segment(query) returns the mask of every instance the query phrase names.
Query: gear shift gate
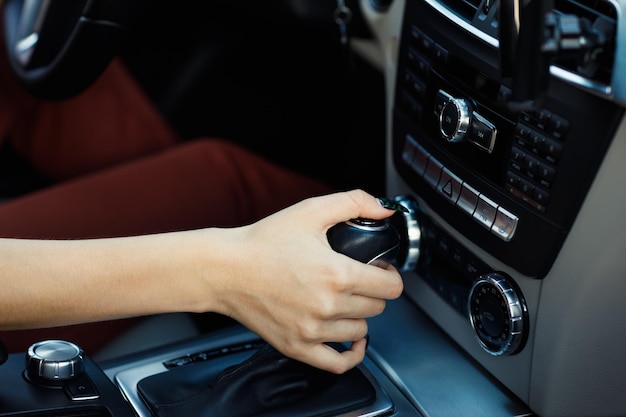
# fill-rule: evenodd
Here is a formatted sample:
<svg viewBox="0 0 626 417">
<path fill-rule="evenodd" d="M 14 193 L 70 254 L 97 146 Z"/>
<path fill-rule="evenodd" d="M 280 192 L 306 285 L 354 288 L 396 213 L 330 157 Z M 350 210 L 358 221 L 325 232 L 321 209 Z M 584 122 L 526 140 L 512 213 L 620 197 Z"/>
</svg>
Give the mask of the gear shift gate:
<svg viewBox="0 0 626 417">
<path fill-rule="evenodd" d="M 154 415 L 160 417 L 171 417 L 183 415 L 233 417 L 246 417 L 253 416 L 280 417 L 295 416 L 308 417 L 338 415 L 370 405 L 376 400 L 376 391 L 366 376 L 357 367 L 340 376 L 328 373 L 286 357 L 266 344 L 250 357 L 239 364 L 222 368 L 222 361 L 207 361 L 177 368 L 142 379 L 137 386 L 139 393 Z"/>
</svg>

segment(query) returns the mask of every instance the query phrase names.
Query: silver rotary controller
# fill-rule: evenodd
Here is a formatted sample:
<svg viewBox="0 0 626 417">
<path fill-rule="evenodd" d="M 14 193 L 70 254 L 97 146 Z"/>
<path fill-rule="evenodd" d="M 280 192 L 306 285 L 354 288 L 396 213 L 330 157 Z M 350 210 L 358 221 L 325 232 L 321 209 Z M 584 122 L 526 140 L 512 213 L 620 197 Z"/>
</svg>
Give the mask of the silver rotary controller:
<svg viewBox="0 0 626 417">
<path fill-rule="evenodd" d="M 34 344 L 30 346 L 26 354 L 26 377 L 32 382 L 44 385 L 59 385 L 79 377 L 84 373 L 84 354 L 81 348 L 70 342 L 62 340 L 46 340 Z"/>
<path fill-rule="evenodd" d="M 443 105 L 439 114 L 439 126 L 442 136 L 449 142 L 460 142 L 464 140 L 470 126 L 472 113 L 471 104 L 465 99 L 448 96 L 447 100 Z"/>
<path fill-rule="evenodd" d="M 472 285 L 468 301 L 469 318 L 480 344 L 485 351 L 495 356 L 514 354 L 523 348 L 528 334 L 528 313 L 526 304 L 521 292 L 515 285 L 510 277 L 501 272 L 495 272 L 480 276 Z"/>
</svg>

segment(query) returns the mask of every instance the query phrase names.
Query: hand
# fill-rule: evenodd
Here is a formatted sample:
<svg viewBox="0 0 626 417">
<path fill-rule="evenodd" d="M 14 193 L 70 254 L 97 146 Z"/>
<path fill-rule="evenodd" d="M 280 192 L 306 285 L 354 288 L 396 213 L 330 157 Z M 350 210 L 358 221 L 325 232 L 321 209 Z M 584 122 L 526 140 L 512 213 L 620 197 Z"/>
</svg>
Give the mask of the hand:
<svg viewBox="0 0 626 417">
<path fill-rule="evenodd" d="M 342 373 L 362 362 L 365 353 L 367 328 L 366 318 L 381 314 L 387 300 L 400 297 L 403 287 L 401 276 L 392 265 L 386 270 L 359 262 L 332 250 L 326 237 L 327 230 L 337 223 L 358 217 L 381 219 L 392 215 L 393 211 L 383 208 L 374 197 L 360 190 L 307 199 L 251 225 L 242 228 L 238 243 L 233 246 L 239 251 L 238 264 L 233 266 L 236 278 L 222 284 L 223 311 L 259 335 L 285 355 L 333 373 Z M 324 342 L 351 342 L 351 348 L 339 353 Z"/>
</svg>

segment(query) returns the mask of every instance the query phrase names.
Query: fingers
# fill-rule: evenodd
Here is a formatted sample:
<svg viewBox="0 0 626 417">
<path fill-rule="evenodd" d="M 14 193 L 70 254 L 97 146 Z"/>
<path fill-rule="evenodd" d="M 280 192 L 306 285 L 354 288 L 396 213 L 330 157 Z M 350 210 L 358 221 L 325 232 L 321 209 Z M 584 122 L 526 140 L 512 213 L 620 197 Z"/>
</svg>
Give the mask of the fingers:
<svg viewBox="0 0 626 417">
<path fill-rule="evenodd" d="M 313 215 L 318 216 L 322 214 L 326 216 L 326 222 L 329 227 L 340 222 L 359 217 L 378 219 L 386 218 L 393 214 L 394 210 L 383 206 L 377 198 L 362 190 L 358 189 L 345 192 L 340 192 L 319 197 L 311 198 L 300 203 L 306 205 Z"/>
<path fill-rule="evenodd" d="M 334 282 L 337 287 L 337 291 L 379 299 L 384 299 L 389 300 L 398 298 L 401 294 L 403 290 L 403 283 L 401 275 L 393 265 L 389 265 L 386 270 L 376 266 L 355 262 L 350 258 L 346 258 L 346 262 L 338 272 Z"/>
<path fill-rule="evenodd" d="M 397 298 L 401 295 L 404 288 L 402 277 L 398 271 L 393 265 L 389 265 L 386 269 L 360 262 L 356 262 L 351 258 L 335 253 L 328 257 L 335 256 L 334 260 L 336 268 L 329 285 L 334 285 L 334 291 L 341 293 L 352 295 L 357 295 L 384 300 L 393 300 Z"/>
<path fill-rule="evenodd" d="M 317 344 L 312 347 L 298 359 L 310 365 L 327 371 L 336 374 L 342 374 L 358 365 L 364 359 L 367 342 L 366 338 L 360 338 L 352 343 L 349 349 L 342 352 L 338 351 L 324 343 Z"/>
</svg>

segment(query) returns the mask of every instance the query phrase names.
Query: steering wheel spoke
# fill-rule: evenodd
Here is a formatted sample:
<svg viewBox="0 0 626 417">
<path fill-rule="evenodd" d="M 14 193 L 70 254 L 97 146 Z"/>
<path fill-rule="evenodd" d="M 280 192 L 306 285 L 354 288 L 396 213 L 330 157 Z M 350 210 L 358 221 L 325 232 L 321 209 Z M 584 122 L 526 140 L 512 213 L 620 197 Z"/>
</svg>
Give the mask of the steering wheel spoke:
<svg viewBox="0 0 626 417">
<path fill-rule="evenodd" d="M 95 81 L 118 52 L 128 25 L 140 10 L 145 0 L 5 0 L 3 11 L 6 50 L 12 69 L 24 87 L 34 95 L 48 99 L 65 99 L 80 93 Z"/>
</svg>

